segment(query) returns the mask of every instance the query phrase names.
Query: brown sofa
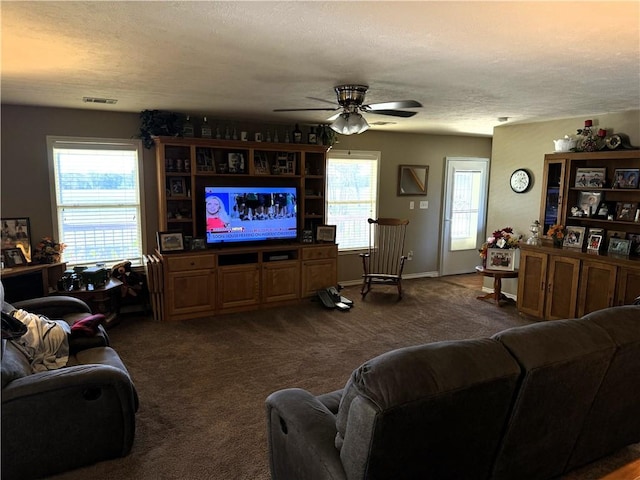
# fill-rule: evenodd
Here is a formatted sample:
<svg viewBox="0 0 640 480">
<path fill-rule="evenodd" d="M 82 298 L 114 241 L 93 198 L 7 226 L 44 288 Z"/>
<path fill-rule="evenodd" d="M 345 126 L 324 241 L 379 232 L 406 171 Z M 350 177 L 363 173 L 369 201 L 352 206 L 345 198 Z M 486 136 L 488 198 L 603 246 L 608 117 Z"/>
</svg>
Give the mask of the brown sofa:
<svg viewBox="0 0 640 480">
<path fill-rule="evenodd" d="M 626 306 L 597 311 L 582 318 L 539 323 L 506 330 L 489 338 L 441 342 L 404 348 L 378 356 L 355 370 L 343 389 L 318 396 L 301 389 L 281 390 L 270 395 L 266 400 L 270 466 L 273 479 L 452 479 L 548 480 L 640 440 L 640 337 L 640 306 Z"/>
</svg>

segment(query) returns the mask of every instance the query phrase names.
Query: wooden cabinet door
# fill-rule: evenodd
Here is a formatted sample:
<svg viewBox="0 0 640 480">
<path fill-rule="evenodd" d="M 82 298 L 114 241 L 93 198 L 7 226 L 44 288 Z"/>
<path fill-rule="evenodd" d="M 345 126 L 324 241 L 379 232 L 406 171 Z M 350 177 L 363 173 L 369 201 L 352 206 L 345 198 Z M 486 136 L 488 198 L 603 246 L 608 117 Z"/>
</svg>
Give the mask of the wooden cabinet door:
<svg viewBox="0 0 640 480">
<path fill-rule="evenodd" d="M 520 256 L 520 264 L 518 278 L 518 283 L 517 306 L 519 312 L 531 315 L 537 318 L 543 318 L 544 314 L 544 306 L 546 287 L 546 282 L 548 255 L 540 252 L 527 251 L 522 250 Z"/>
<path fill-rule="evenodd" d="M 582 263 L 578 302 L 578 310 L 577 315 L 580 317 L 591 312 L 613 306 L 616 286 L 616 276 L 617 268 L 616 266 L 599 262 L 584 260 Z"/>
<path fill-rule="evenodd" d="M 167 276 L 166 309 L 168 319 L 176 320 L 184 318 L 192 318 L 196 313 L 201 316 L 208 315 L 213 315 L 215 310 L 216 288 L 216 279 L 214 270 L 195 270 L 189 271 L 168 272 Z"/>
<path fill-rule="evenodd" d="M 224 266 L 218 268 L 218 301 L 220 309 L 251 306 L 259 304 L 260 298 L 260 281 L 259 268 L 258 264 L 242 265 Z"/>
<path fill-rule="evenodd" d="M 628 305 L 633 304 L 636 298 L 640 297 L 640 268 L 619 267 L 617 277 L 617 285 L 615 305 Z"/>
<path fill-rule="evenodd" d="M 302 263 L 302 296 L 306 297 L 315 295 L 319 289 L 335 286 L 337 282 L 337 269 L 336 258 L 324 260 L 306 261 Z"/>
<path fill-rule="evenodd" d="M 280 301 L 293 300 L 299 298 L 300 284 L 299 262 L 295 261 L 278 261 L 276 262 L 268 262 L 263 264 L 262 273 L 262 298 L 263 302 L 272 303 Z"/>
<path fill-rule="evenodd" d="M 549 259 L 545 312 L 545 319 L 550 320 L 570 318 L 574 318 L 576 313 L 580 267 L 580 259 L 552 255 Z"/>
</svg>

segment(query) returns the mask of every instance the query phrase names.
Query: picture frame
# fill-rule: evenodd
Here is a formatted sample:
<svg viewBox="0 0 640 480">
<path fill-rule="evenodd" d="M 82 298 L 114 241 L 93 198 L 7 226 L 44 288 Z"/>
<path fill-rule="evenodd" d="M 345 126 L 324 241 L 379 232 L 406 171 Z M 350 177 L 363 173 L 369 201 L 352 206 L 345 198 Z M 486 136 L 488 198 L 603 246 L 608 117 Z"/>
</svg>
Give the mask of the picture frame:
<svg viewBox="0 0 640 480">
<path fill-rule="evenodd" d="M 158 249 L 160 253 L 164 253 L 175 252 L 184 250 L 184 238 L 182 232 L 157 232 L 157 239 Z"/>
<path fill-rule="evenodd" d="M 629 233 L 626 235 L 626 239 L 630 241 L 630 255 L 639 256 L 640 256 L 640 233 Z"/>
<path fill-rule="evenodd" d="M 487 258 L 486 267 L 488 270 L 492 270 L 515 271 L 516 249 L 488 248 L 487 251 Z"/>
<path fill-rule="evenodd" d="M 600 234 L 590 234 L 588 238 L 587 246 L 587 250 L 592 251 L 599 251 L 602 243 L 602 238 L 604 237 Z"/>
<path fill-rule="evenodd" d="M 196 170 L 199 172 L 210 172 L 215 173 L 216 170 L 215 165 L 213 152 L 211 148 L 198 147 L 196 150 Z"/>
<path fill-rule="evenodd" d="M 228 153 L 228 173 L 237 174 L 241 174 L 245 173 L 245 161 L 243 153 L 232 152 L 234 153 Z"/>
<path fill-rule="evenodd" d="M 617 202 L 616 207 L 616 220 L 619 221 L 632 222 L 636 221 L 636 214 L 638 210 L 638 206 L 637 202 Z"/>
<path fill-rule="evenodd" d="M 301 236 L 301 242 L 304 243 L 313 243 L 314 239 L 313 238 L 313 231 L 311 230 L 303 230 Z"/>
<path fill-rule="evenodd" d="M 427 196 L 427 190 L 429 169 L 429 165 L 399 165 L 397 191 L 397 196 L 415 196 L 419 195 L 423 196 Z"/>
<path fill-rule="evenodd" d="M 612 239 L 622 239 L 626 238 L 627 233 L 624 231 L 607 230 L 606 234 L 607 244 L 607 249 L 610 244 Z"/>
<path fill-rule="evenodd" d="M 22 266 L 27 266 L 27 261 L 22 251 L 22 249 L 18 248 L 9 248 L 2 251 L 3 257 L 5 267 L 10 268 Z"/>
<path fill-rule="evenodd" d="M 576 248 L 581 249 L 583 245 L 584 241 L 585 233 L 586 228 L 579 226 L 567 226 L 565 235 L 563 243 L 563 247 Z"/>
<path fill-rule="evenodd" d="M 268 160 L 266 154 L 259 152 L 254 152 L 254 170 L 256 175 L 265 175 L 269 174 L 269 169 Z"/>
<path fill-rule="evenodd" d="M 580 193 L 579 202 L 579 206 L 585 216 L 590 217 L 597 215 L 599 206 L 600 206 L 602 197 L 602 192 L 585 191 Z"/>
<path fill-rule="evenodd" d="M 170 196 L 186 196 L 186 185 L 184 177 L 173 177 L 169 179 L 169 186 Z"/>
<path fill-rule="evenodd" d="M 631 168 L 629 169 L 615 169 L 614 174 L 614 178 L 612 187 L 615 189 L 634 189 L 638 188 L 640 173 L 640 169 L 635 169 Z"/>
<path fill-rule="evenodd" d="M 608 254 L 622 255 L 626 256 L 629 255 L 631 243 L 630 240 L 623 238 L 611 238 L 608 248 Z"/>
<path fill-rule="evenodd" d="M 20 248 L 27 263 L 31 262 L 32 255 L 31 242 L 31 236 L 30 221 L 28 217 L 15 217 L 13 218 L 4 218 L 0 220 L 1 229 L 0 244 L 1 249 Z"/>
<path fill-rule="evenodd" d="M 203 237 L 193 237 L 191 243 L 191 250 L 202 250 L 206 249 L 206 245 L 205 238 Z"/>
<path fill-rule="evenodd" d="M 574 187 L 578 188 L 603 188 L 606 182 L 606 168 L 577 168 Z"/>
<path fill-rule="evenodd" d="M 316 227 L 316 241 L 320 242 L 331 243 L 335 243 L 336 235 L 336 225 L 320 225 Z"/>
</svg>

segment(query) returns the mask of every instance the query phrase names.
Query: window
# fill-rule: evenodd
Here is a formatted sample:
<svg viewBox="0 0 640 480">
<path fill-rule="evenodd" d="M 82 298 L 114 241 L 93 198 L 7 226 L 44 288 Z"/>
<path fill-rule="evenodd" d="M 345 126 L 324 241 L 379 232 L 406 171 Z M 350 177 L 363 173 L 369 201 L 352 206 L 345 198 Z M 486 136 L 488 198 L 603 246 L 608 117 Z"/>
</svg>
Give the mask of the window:
<svg viewBox="0 0 640 480">
<path fill-rule="evenodd" d="M 141 214 L 141 199 L 142 155 L 141 142 L 133 140 L 70 138 L 48 136 L 47 140 L 51 175 L 53 220 L 58 239 L 67 245 L 64 254 L 64 260 L 72 265 L 93 264 L 100 262 L 113 263 L 128 259 L 134 264 L 142 264 L 142 234 L 144 230 Z"/>
<path fill-rule="evenodd" d="M 377 217 L 378 176 L 380 152 L 352 151 L 338 151 L 330 150 L 327 156 L 327 224 L 336 225 L 336 241 L 339 245 L 339 251 L 365 249 L 369 247 L 369 225 L 366 219 Z"/>
</svg>

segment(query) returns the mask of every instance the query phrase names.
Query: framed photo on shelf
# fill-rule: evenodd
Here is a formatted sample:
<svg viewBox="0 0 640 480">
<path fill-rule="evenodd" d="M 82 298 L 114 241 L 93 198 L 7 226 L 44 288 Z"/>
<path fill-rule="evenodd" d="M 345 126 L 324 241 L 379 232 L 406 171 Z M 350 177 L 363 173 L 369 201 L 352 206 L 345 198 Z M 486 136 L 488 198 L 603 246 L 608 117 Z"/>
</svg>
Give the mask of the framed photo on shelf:
<svg viewBox="0 0 640 480">
<path fill-rule="evenodd" d="M 311 230 L 303 230 L 302 233 L 301 238 L 301 242 L 304 243 L 313 243 L 313 231 Z"/>
<path fill-rule="evenodd" d="M 9 248 L 16 248 L 20 249 L 28 264 L 31 260 L 31 239 L 30 222 L 28 217 L 19 217 L 17 218 L 5 218 L 1 219 L 1 247 L 3 250 Z"/>
<path fill-rule="evenodd" d="M 184 251 L 184 240 L 182 232 L 157 232 L 157 242 L 160 253 L 164 253 L 180 251 Z"/>
<path fill-rule="evenodd" d="M 186 188 L 185 179 L 181 177 L 174 177 L 169 179 L 169 186 L 170 196 L 186 196 Z"/>
<path fill-rule="evenodd" d="M 255 174 L 260 175 L 265 175 L 269 173 L 269 169 L 268 160 L 266 154 L 259 152 L 254 152 L 254 166 Z"/>
<path fill-rule="evenodd" d="M 245 173 L 245 164 L 244 155 L 241 153 L 228 153 L 228 173 Z"/>
<path fill-rule="evenodd" d="M 627 233 L 626 239 L 630 241 L 631 245 L 630 246 L 630 254 L 636 256 L 640 256 L 640 234 L 631 233 Z"/>
<path fill-rule="evenodd" d="M 336 225 L 319 225 L 316 229 L 316 239 L 318 242 L 322 242 L 335 243 L 336 235 Z"/>
<path fill-rule="evenodd" d="M 628 189 L 634 189 L 638 188 L 640 172 L 640 169 L 616 169 L 614 172 L 613 188 Z"/>
<path fill-rule="evenodd" d="M 616 221 L 622 221 L 631 222 L 636 221 L 636 216 L 638 205 L 636 202 L 617 202 L 616 207 Z"/>
<path fill-rule="evenodd" d="M 496 270 L 515 271 L 515 261 L 516 249 L 489 248 L 487 251 L 487 269 L 492 270 Z"/>
<path fill-rule="evenodd" d="M 577 248 L 581 249 L 584 242 L 585 231 L 586 229 L 585 227 L 575 226 L 567 226 L 563 244 L 564 247 Z"/>
<path fill-rule="evenodd" d="M 606 179 L 606 168 L 577 168 L 576 173 L 575 187 L 592 187 L 601 188 L 604 186 Z"/>
<path fill-rule="evenodd" d="M 27 261 L 21 249 L 19 248 L 9 248 L 4 250 L 3 251 L 3 259 L 5 267 L 10 267 L 8 268 L 19 266 L 27 266 Z"/>
<path fill-rule="evenodd" d="M 630 244 L 631 244 L 630 240 L 625 239 L 621 238 L 611 238 L 608 249 L 608 253 L 612 254 L 621 255 L 629 255 L 630 251 Z"/>
<path fill-rule="evenodd" d="M 602 238 L 603 238 L 601 234 L 590 234 L 588 238 L 587 249 L 587 250 L 594 251 L 599 251 L 600 248 L 602 243 Z"/>
<path fill-rule="evenodd" d="M 600 205 L 602 196 L 602 192 L 592 192 L 586 191 L 584 192 L 580 192 L 579 203 L 580 208 L 584 214 L 584 215 L 589 217 L 597 215 L 599 205 Z"/>
<path fill-rule="evenodd" d="M 191 250 L 201 250 L 206 249 L 205 237 L 194 237 L 191 242 Z"/>
</svg>

